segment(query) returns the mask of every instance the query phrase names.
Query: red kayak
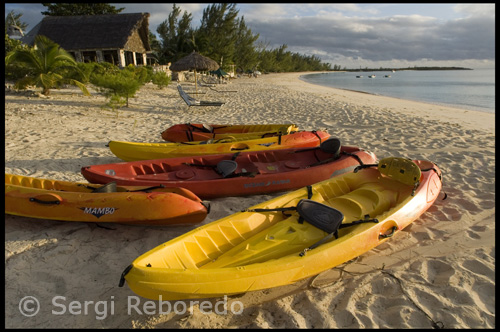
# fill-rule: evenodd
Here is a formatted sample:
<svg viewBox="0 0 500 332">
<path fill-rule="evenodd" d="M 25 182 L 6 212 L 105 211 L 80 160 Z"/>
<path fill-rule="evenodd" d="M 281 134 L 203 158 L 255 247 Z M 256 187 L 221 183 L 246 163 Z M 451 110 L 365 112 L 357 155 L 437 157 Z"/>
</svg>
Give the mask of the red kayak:
<svg viewBox="0 0 500 332">
<path fill-rule="evenodd" d="M 209 198 L 263 194 L 300 188 L 353 170 L 357 166 L 364 164 L 372 164 L 376 162 L 375 154 L 356 147 L 342 146 L 337 138 L 325 140 L 319 147 L 307 148 L 295 148 L 266 151 L 242 152 L 236 153 L 135 161 L 89 166 L 81 168 L 82 175 L 91 183 L 106 183 L 113 181 L 120 185 L 163 185 L 167 187 L 182 187 L 191 191 L 201 198 Z"/>
</svg>

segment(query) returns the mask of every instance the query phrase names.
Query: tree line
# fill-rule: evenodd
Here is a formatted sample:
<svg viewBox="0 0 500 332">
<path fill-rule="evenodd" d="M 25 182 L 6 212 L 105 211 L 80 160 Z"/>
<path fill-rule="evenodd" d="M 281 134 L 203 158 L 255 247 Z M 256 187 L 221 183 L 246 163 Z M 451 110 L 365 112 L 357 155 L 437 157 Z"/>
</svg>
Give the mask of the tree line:
<svg viewBox="0 0 500 332">
<path fill-rule="evenodd" d="M 234 65 L 241 73 L 257 69 L 266 72 L 282 72 L 331 70 L 330 64 L 321 62 L 320 57 L 304 55 L 287 51 L 287 45 L 282 45 L 275 49 L 268 49 L 268 45 L 262 42 L 257 43 L 260 34 L 254 34 L 246 24 L 244 17 L 239 17 L 239 11 L 234 3 L 224 3 L 220 4 L 212 4 L 203 10 L 200 26 L 196 30 L 192 26 L 192 14 L 186 11 L 182 13 L 180 8 L 173 4 L 172 10 L 167 19 L 157 27 L 158 39 L 154 34 L 150 34 L 151 46 L 155 55 L 160 63 L 174 62 L 192 52 L 193 50 L 218 62 L 226 70 L 230 70 L 229 66 Z"/>
<path fill-rule="evenodd" d="M 323 63 L 320 58 L 314 55 L 310 56 L 288 51 L 288 46 L 284 44 L 272 50 L 266 42 L 257 42 L 259 35 L 254 33 L 246 24 L 244 17 L 239 15 L 239 11 L 235 3 L 210 4 L 203 10 L 201 22 L 199 28 L 193 28 L 192 21 L 192 14 L 182 10 L 174 3 L 170 14 L 158 27 L 156 31 L 158 37 L 150 31 L 150 43 L 153 53 L 159 64 L 173 63 L 183 57 L 195 51 L 218 62 L 224 70 L 229 71 L 233 65 L 240 72 L 247 72 L 257 70 L 264 72 L 328 71 L 332 70 L 330 63 Z M 42 12 L 43 15 L 54 16 L 113 14 L 119 14 L 124 8 L 117 8 L 111 4 L 58 3 L 41 3 L 48 9 Z M 18 21 L 20 16 L 15 16 Z"/>
<path fill-rule="evenodd" d="M 414 67 L 396 68 L 382 68 L 384 67 L 376 68 L 371 68 L 365 67 L 364 69 L 358 68 L 360 69 L 345 69 L 344 67 L 343 71 L 352 72 L 384 71 L 393 71 L 391 70 L 400 71 L 411 70 L 420 71 L 424 71 L 429 70 L 427 71 L 448 70 L 473 70 L 469 68 L 459 67 L 442 67 L 434 66 L 429 67 L 413 66 Z"/>
</svg>

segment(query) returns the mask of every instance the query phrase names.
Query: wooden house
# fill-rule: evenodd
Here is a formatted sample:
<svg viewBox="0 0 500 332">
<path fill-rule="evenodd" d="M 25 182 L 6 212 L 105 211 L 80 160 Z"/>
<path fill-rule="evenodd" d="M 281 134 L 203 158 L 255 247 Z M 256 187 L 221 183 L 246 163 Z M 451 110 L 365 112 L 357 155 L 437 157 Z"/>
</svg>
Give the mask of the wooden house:
<svg viewBox="0 0 500 332">
<path fill-rule="evenodd" d="M 147 65 L 147 53 L 151 52 L 149 41 L 149 13 L 131 13 L 127 14 L 90 15 L 72 16 L 47 16 L 20 40 L 29 45 L 33 45 L 35 36 L 44 35 L 59 45 L 74 56 L 75 60 L 79 62 L 109 62 L 122 67 L 132 64 L 137 65 Z"/>
</svg>

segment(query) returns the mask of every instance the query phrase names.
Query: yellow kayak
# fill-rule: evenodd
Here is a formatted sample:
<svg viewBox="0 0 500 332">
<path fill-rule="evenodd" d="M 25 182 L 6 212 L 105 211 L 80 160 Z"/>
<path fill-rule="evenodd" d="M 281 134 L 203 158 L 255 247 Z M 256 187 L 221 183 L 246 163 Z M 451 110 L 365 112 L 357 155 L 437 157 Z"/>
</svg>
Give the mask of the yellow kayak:
<svg viewBox="0 0 500 332">
<path fill-rule="evenodd" d="M 181 188 L 165 188 L 146 186 L 117 186 L 113 181 L 106 185 L 44 179 L 19 175 L 5 174 L 5 213 L 19 216 L 67 221 L 92 222 L 106 223 L 113 222 L 127 224 L 153 225 L 190 224 L 202 222 L 208 213 L 208 209 L 198 197 L 189 190 Z"/>
<path fill-rule="evenodd" d="M 230 138 L 221 140 L 183 143 L 145 143 L 110 141 L 108 145 L 112 153 L 124 161 L 132 161 L 195 156 L 204 155 L 242 152 L 284 149 L 289 148 L 312 147 L 319 146 L 321 142 L 331 137 L 328 133 L 321 131 L 302 131 L 300 132 L 295 132 L 285 135 L 246 140 Z"/>
<path fill-rule="evenodd" d="M 138 257 L 122 274 L 120 286 L 126 282 L 132 291 L 145 298 L 167 300 L 219 297 L 290 284 L 332 268 L 358 256 L 375 247 L 403 229 L 416 219 L 432 205 L 438 196 L 442 187 L 440 170 L 433 162 L 390 157 L 382 160 L 377 165 L 365 165 L 356 170 L 286 194 L 203 226 L 165 243 Z"/>
</svg>

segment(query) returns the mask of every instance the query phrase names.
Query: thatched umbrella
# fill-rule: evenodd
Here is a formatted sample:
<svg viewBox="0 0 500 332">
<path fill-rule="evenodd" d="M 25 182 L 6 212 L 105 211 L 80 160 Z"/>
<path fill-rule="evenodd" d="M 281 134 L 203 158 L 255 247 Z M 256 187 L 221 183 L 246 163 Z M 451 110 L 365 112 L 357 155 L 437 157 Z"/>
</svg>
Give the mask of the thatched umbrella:
<svg viewBox="0 0 500 332">
<path fill-rule="evenodd" d="M 219 64 L 215 61 L 207 57 L 201 55 L 193 51 L 192 53 L 182 58 L 174 63 L 170 66 L 170 70 L 177 71 L 190 70 L 194 70 L 195 78 L 195 88 L 197 92 L 197 83 L 196 70 L 216 70 L 219 68 Z"/>
</svg>

